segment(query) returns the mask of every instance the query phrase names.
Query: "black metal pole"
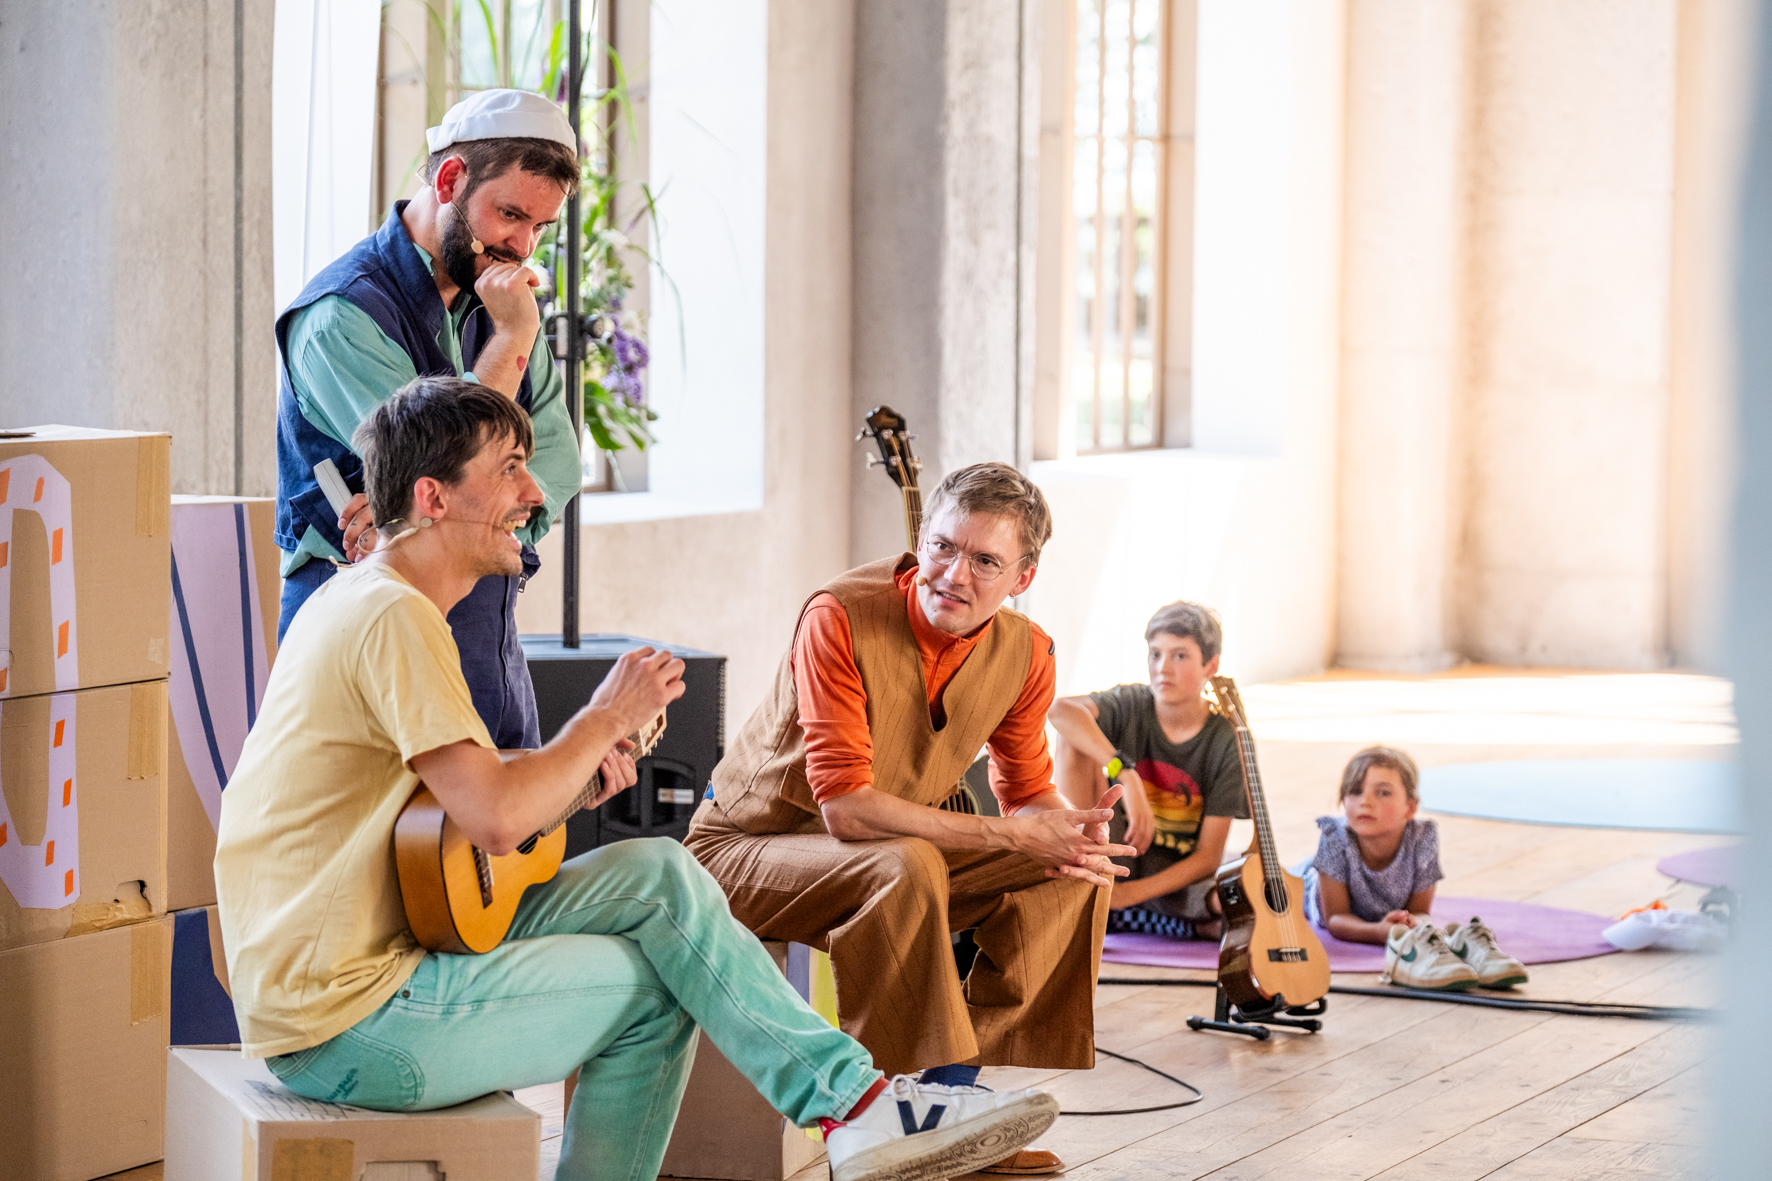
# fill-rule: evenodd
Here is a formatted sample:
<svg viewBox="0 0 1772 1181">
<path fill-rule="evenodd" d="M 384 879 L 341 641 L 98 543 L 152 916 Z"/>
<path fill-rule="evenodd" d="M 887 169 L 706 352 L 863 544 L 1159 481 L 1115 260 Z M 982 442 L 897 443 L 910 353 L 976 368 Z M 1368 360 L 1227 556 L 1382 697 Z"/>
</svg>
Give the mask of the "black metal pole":
<svg viewBox="0 0 1772 1181">
<path fill-rule="evenodd" d="M 567 201 L 565 232 L 564 329 L 567 335 L 564 382 L 576 442 L 583 447 L 583 381 L 584 336 L 581 302 L 581 248 L 580 199 L 576 192 Z M 579 496 L 576 492 L 566 501 L 561 521 L 562 534 L 563 596 L 562 642 L 564 648 L 580 648 L 579 598 L 580 560 Z M 568 0 L 568 117 L 582 148 L 581 105 L 583 74 L 581 0 Z"/>
</svg>

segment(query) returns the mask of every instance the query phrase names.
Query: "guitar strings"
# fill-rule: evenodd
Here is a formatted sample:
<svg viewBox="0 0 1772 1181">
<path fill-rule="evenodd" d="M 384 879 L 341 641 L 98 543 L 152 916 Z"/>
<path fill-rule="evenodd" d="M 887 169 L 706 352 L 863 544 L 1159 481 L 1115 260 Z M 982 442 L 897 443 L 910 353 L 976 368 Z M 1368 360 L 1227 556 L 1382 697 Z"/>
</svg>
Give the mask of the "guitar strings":
<svg viewBox="0 0 1772 1181">
<path fill-rule="evenodd" d="M 1286 907 L 1276 916 L 1282 933 L 1292 946 L 1304 946 L 1300 916 L 1303 898 L 1293 898 L 1287 887 L 1284 867 L 1279 861 L 1276 847 L 1272 842 L 1264 792 L 1250 790 L 1252 818 L 1257 822 L 1256 842 L 1261 863 L 1264 900 L 1272 910 L 1272 892 L 1280 895 Z M 1221 714 L 1231 723 L 1238 742 L 1239 755 L 1245 771 L 1246 787 L 1260 780 L 1252 733 L 1243 714 L 1239 694 L 1233 704 L 1229 699 L 1236 693 L 1232 685 L 1224 693 L 1224 699 L 1218 701 Z M 1213 685 L 1214 698 L 1218 700 L 1219 686 Z"/>
</svg>

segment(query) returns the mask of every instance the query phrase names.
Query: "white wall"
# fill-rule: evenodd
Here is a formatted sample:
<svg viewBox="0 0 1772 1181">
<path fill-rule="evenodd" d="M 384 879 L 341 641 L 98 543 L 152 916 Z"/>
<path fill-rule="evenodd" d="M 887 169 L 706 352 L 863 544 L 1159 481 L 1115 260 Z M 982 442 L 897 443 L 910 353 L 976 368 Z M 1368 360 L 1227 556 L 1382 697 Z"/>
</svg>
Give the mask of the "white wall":
<svg viewBox="0 0 1772 1181">
<path fill-rule="evenodd" d="M 1538 0 L 1478 6 L 1473 41 L 1474 104 L 1470 265 L 1471 374 L 1464 437 L 1468 470 L 1466 545 L 1459 568 L 1461 651 L 1491 662 L 1654 668 L 1667 663 L 1666 536 L 1671 241 L 1677 0 Z"/>
<path fill-rule="evenodd" d="M 1319 671 L 1331 657 L 1334 627 L 1335 439 L 1340 321 L 1343 63 L 1343 6 L 1318 0 L 1252 5 L 1232 0 L 1206 0 L 1200 5 L 1194 296 L 1194 448 L 1033 464 L 1032 472 L 1053 505 L 1056 531 L 1033 587 L 1020 604 L 1055 637 L 1061 693 L 1144 677 L 1142 626 L 1156 607 L 1178 598 L 1194 598 L 1218 609 L 1226 624 L 1225 671 L 1245 679 L 1262 680 Z"/>
<path fill-rule="evenodd" d="M 316 273 L 358 243 L 386 211 L 372 211 L 374 123 L 380 31 L 380 6 L 355 0 L 277 0 L 272 81 L 272 120 L 276 307 L 281 312 Z"/>
<path fill-rule="evenodd" d="M 649 400 L 660 416 L 655 428 L 659 444 L 649 455 L 647 493 L 588 499 L 582 511 L 592 520 L 759 509 L 764 503 L 765 258 L 766 250 L 769 12 L 766 0 L 699 0 L 652 6 L 648 75 L 650 184 L 657 199 L 657 259 L 651 286 Z"/>
<path fill-rule="evenodd" d="M 1749 0 L 1685 0 L 1679 7 L 1679 49 L 1671 290 L 1668 510 L 1668 642 L 1675 664 L 1722 672 L 1728 668 L 1725 605 L 1728 507 L 1737 473 L 1731 286 L 1738 252 L 1737 216 L 1754 56 L 1754 4 Z"/>
<path fill-rule="evenodd" d="M 1338 663 L 1424 672 L 1460 656 L 1499 663 L 1627 668 L 1718 661 L 1723 521 L 1730 479 L 1725 318 L 1731 182 L 1740 130 L 1744 9 L 1739 0 L 1580 0 L 1449 5 L 1426 0 L 1353 0 L 1351 14 Z"/>
<path fill-rule="evenodd" d="M 1341 411 L 1337 662 L 1341 665 L 1427 673 L 1457 660 L 1451 648 L 1452 564 L 1464 505 L 1454 437 L 1463 390 L 1465 224 L 1468 7 L 1432 0 L 1351 0 L 1349 7 L 1346 236 Z"/>
</svg>

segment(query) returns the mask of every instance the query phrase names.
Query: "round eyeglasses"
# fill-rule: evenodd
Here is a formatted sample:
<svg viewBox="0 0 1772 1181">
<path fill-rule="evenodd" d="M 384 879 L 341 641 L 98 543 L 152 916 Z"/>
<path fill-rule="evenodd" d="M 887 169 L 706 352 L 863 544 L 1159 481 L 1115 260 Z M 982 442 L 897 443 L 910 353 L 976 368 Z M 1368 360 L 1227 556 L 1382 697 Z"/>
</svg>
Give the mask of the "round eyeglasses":
<svg viewBox="0 0 1772 1181">
<path fill-rule="evenodd" d="M 981 552 L 967 555 L 970 571 L 974 579 L 982 583 L 993 582 L 1003 575 L 1008 568 L 1000 559 L 993 555 Z M 963 552 L 951 542 L 941 537 L 930 537 L 923 542 L 921 550 L 932 564 L 942 567 L 950 566 Z M 1013 565 L 1018 565 L 1032 556 L 1031 552 L 1015 560 Z"/>
</svg>

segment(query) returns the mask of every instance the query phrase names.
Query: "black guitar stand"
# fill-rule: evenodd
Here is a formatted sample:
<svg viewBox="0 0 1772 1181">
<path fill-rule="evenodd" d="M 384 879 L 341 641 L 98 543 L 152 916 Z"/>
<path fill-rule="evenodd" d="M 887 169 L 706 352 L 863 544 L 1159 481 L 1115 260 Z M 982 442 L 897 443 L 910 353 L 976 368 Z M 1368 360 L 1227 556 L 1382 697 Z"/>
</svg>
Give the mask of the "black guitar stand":
<svg viewBox="0 0 1772 1181">
<path fill-rule="evenodd" d="M 1230 1004 L 1222 983 L 1217 984 L 1215 1018 L 1211 1020 L 1196 1016 L 1188 1016 L 1186 1025 L 1195 1032 L 1204 1029 L 1239 1034 L 1264 1041 L 1271 1037 L 1272 1027 L 1297 1029 L 1309 1033 L 1321 1031 L 1322 1022 L 1315 1019 L 1326 1011 L 1326 997 L 1320 998 L 1310 1006 L 1289 1006 L 1281 994 L 1276 994 L 1271 1004 L 1260 1009 L 1246 1010 Z"/>
</svg>

